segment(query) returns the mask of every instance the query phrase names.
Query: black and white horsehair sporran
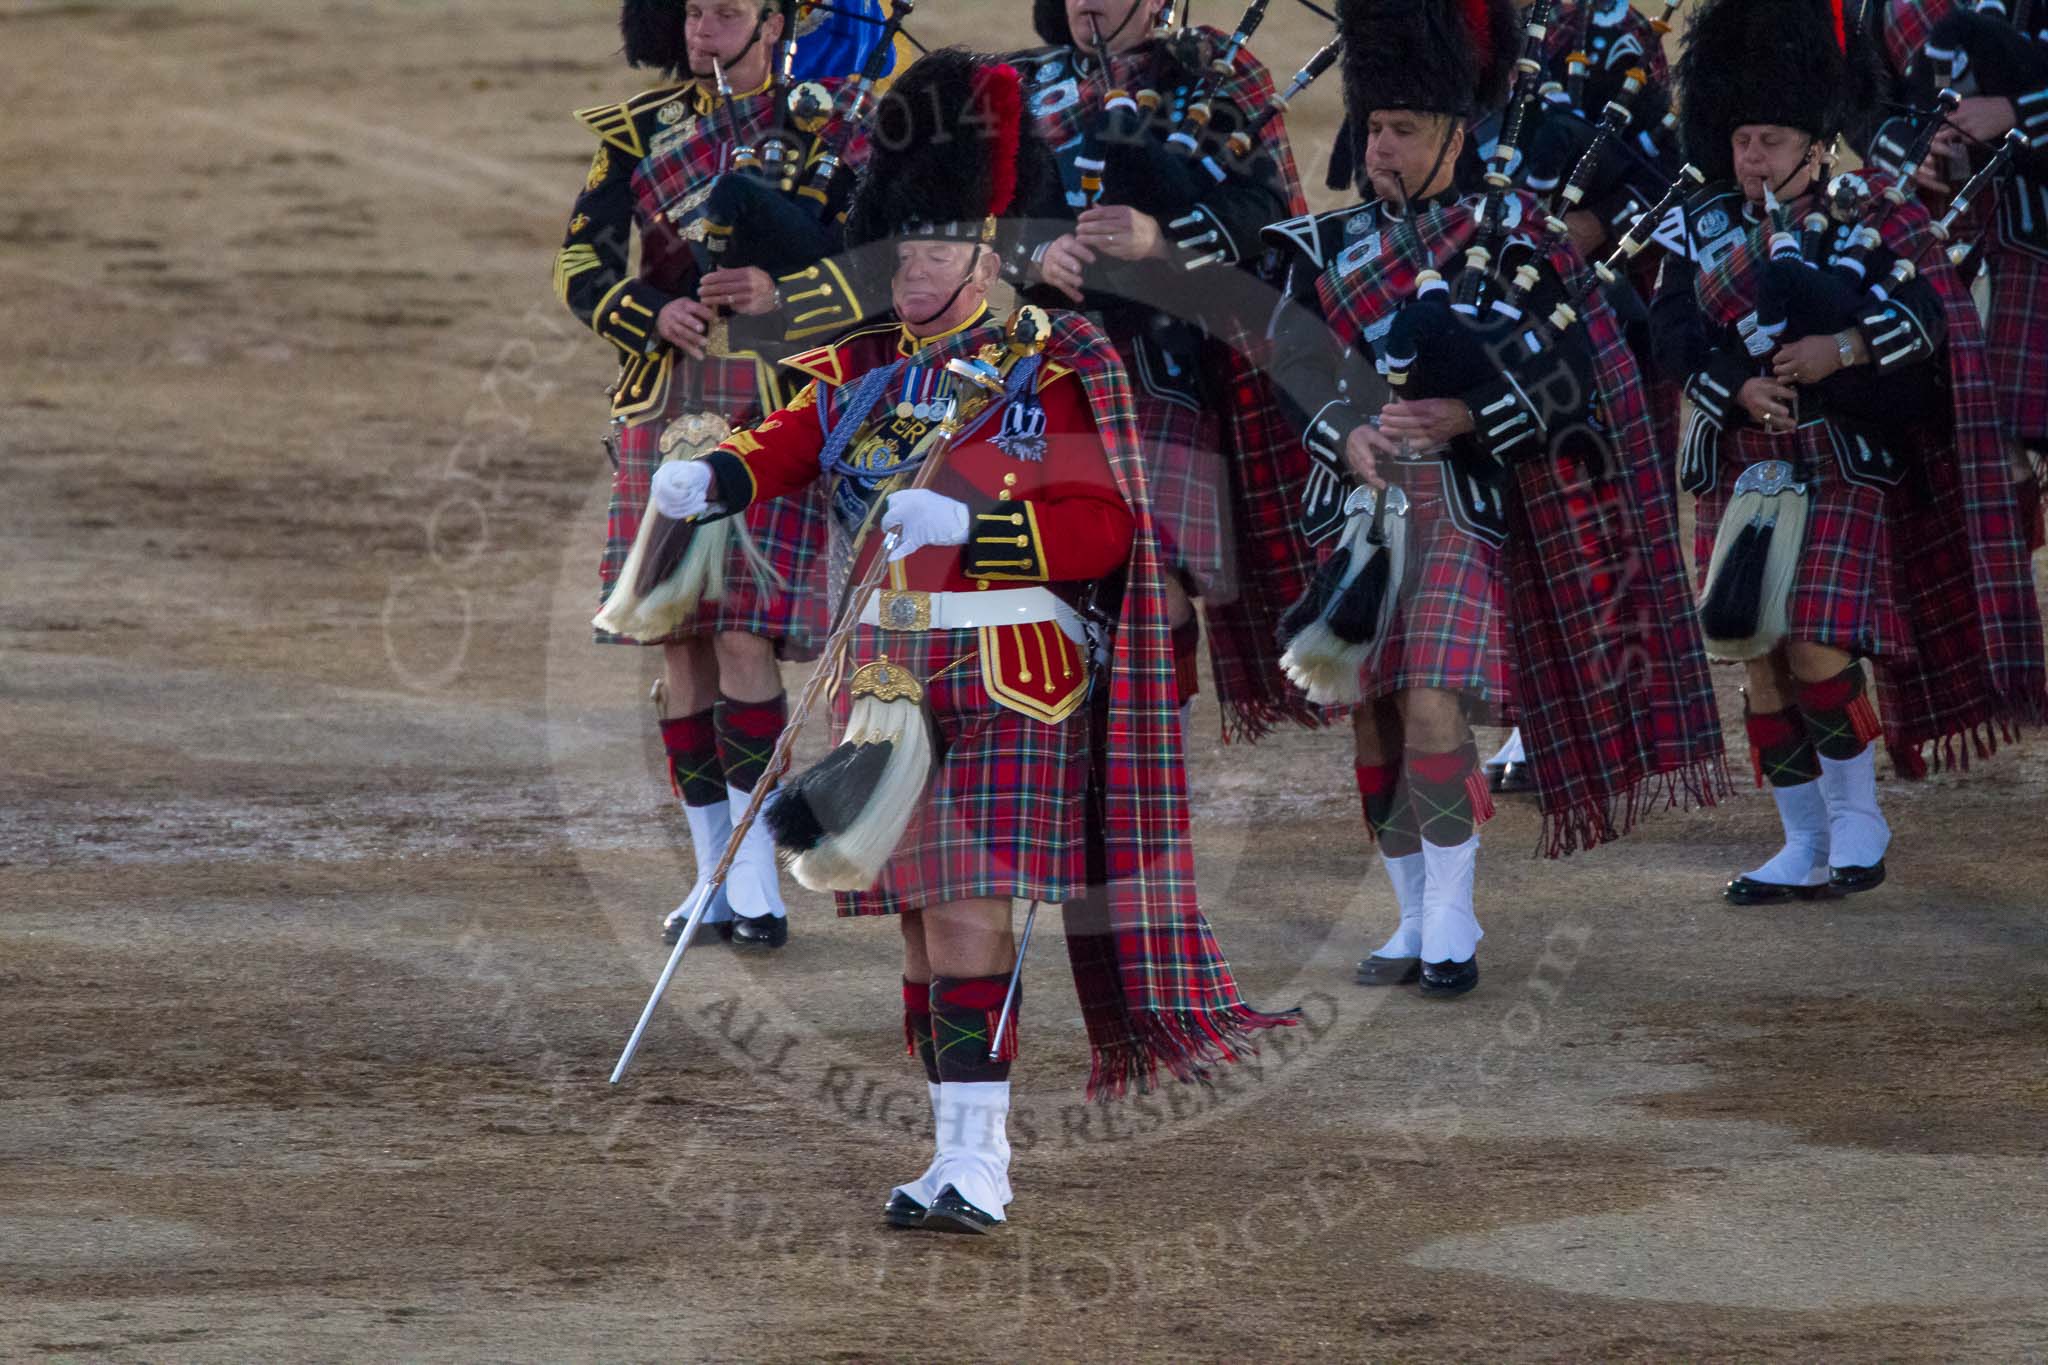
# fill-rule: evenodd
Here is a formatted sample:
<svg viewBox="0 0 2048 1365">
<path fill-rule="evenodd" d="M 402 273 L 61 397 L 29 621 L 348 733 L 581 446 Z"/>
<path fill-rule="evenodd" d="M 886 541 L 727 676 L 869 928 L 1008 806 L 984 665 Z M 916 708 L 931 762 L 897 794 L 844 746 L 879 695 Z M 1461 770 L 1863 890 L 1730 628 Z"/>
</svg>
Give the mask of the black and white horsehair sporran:
<svg viewBox="0 0 2048 1365">
<path fill-rule="evenodd" d="M 1362 699 L 1361 671 L 1378 653 L 1388 635 L 1407 565 L 1409 509 L 1406 493 L 1392 485 L 1382 490 L 1359 486 L 1347 497 L 1345 529 L 1337 547 L 1318 572 L 1305 596 L 1281 618 L 1280 631 L 1287 645 L 1280 662 L 1289 677 L 1317 705 L 1353 705 Z"/>
</svg>

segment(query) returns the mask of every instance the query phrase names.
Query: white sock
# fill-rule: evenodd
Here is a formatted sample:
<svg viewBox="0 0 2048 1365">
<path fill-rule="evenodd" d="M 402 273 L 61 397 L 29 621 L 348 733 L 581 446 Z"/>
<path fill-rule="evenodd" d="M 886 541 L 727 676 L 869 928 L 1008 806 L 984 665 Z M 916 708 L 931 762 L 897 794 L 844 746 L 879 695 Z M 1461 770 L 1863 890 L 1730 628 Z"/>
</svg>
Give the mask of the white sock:
<svg viewBox="0 0 2048 1365">
<path fill-rule="evenodd" d="M 1392 959 L 1417 957 L 1421 951 L 1424 904 L 1427 870 L 1424 853 L 1418 852 L 1398 858 L 1380 855 L 1389 877 L 1399 911 L 1399 925 L 1386 942 L 1373 952 L 1373 956 Z"/>
<path fill-rule="evenodd" d="M 942 1082 L 939 1088 L 937 1124 L 938 1158 L 933 1176 L 942 1188 L 948 1184 L 975 1207 L 1000 1220 L 1013 1195 L 1008 1177 L 1010 1147 L 1007 1135 L 1007 1117 L 1010 1101 L 1010 1082 Z"/>
<path fill-rule="evenodd" d="M 1889 846 L 1890 831 L 1878 805 L 1874 764 L 1875 748 L 1869 745 L 1856 758 L 1842 761 L 1821 756 L 1822 775 L 1818 782 L 1826 802 L 1829 825 L 1829 859 L 1833 867 L 1870 867 L 1882 860 Z"/>
<path fill-rule="evenodd" d="M 1525 761 L 1525 755 L 1520 728 L 1516 727 L 1502 746 L 1483 766 L 1489 769 L 1497 769 L 1513 763 L 1521 763 Z"/>
<path fill-rule="evenodd" d="M 774 840 L 765 821 L 765 808 L 762 817 L 757 817 L 742 839 L 727 880 L 726 892 L 735 914 L 749 918 L 784 917 L 787 912 L 781 896 Z M 735 820 L 751 799 L 751 793 L 729 786 L 728 791 Z"/>
<path fill-rule="evenodd" d="M 1421 957 L 1424 963 L 1461 963 L 1471 959 L 1483 934 L 1473 909 L 1473 890 L 1480 839 L 1476 832 L 1462 844 L 1444 847 L 1424 840 L 1422 854 L 1427 868 L 1422 929 Z"/>
<path fill-rule="evenodd" d="M 1741 875 L 1749 880 L 1782 886 L 1820 886 L 1829 880 L 1829 818 L 1826 799 L 1817 780 L 1797 785 L 1771 788 L 1785 835 L 1785 844 L 1775 856 L 1761 866 Z"/>
</svg>

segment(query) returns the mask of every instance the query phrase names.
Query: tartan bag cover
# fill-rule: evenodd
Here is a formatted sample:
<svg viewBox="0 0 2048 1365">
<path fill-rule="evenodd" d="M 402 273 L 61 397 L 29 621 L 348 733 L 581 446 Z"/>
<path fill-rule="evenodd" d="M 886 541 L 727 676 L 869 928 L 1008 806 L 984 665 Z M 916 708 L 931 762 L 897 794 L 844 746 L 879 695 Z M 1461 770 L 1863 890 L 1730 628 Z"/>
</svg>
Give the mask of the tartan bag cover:
<svg viewBox="0 0 2048 1365">
<path fill-rule="evenodd" d="M 1884 0 L 1879 6 L 1877 29 L 1891 71 L 1904 76 L 1924 48 L 1935 27 L 1959 9 L 1958 0 Z"/>
<path fill-rule="evenodd" d="M 1662 465 L 1641 377 L 1610 306 L 1596 291 L 1578 306 L 1593 352 L 1600 425 L 1554 432 L 1548 453 L 1517 467 L 1504 565 L 1510 604 L 1506 626 L 1515 674 L 1514 690 L 1543 815 L 1542 850 L 1553 858 L 1619 838 L 1651 809 L 1713 804 L 1729 790 L 1719 718 L 1680 544 L 1674 494 Z M 1452 277 L 1453 265 L 1477 231 L 1480 199 L 1468 199 L 1431 210 L 1348 273 L 1330 266 L 1316 285 L 1339 344 L 1354 344 L 1414 293 L 1416 274 L 1429 265 Z M 1568 248 L 1537 243 L 1538 253 L 1566 281 L 1580 272 L 1579 260 Z M 1534 197 L 1517 192 L 1523 224 L 1543 221 Z"/>
<path fill-rule="evenodd" d="M 1099 69 L 1076 72 L 1078 99 L 1060 109 L 1034 115 L 1035 125 L 1047 145 L 1058 149 L 1083 136 L 1099 117 L 1104 95 L 1109 86 Z M 1212 99 L 1234 106 L 1244 118 L 1252 116 L 1272 103 L 1278 94 L 1267 70 L 1244 48 L 1237 53 L 1232 76 L 1217 83 Z M 1255 141 L 1251 160 L 1256 161 L 1261 153 L 1271 155 L 1290 200 L 1290 214 L 1306 212 L 1296 164 L 1281 116 L 1270 122 Z M 1148 42 L 1126 53 L 1111 55 L 1109 66 L 1116 87 L 1135 92 L 1155 85 L 1155 75 L 1165 54 L 1159 42 Z M 1195 29 L 1219 53 L 1231 36 L 1204 24 Z"/>
<path fill-rule="evenodd" d="M 1058 312 L 1044 359 L 1070 368 L 1083 384 L 1109 466 L 1136 522 L 1106 679 L 1106 715 L 1097 775 L 1102 799 L 1101 858 L 1103 885 L 1089 901 L 1063 908 L 1072 967 L 1091 1046 L 1088 1098 L 1112 1098 L 1156 1086 L 1161 1068 L 1180 1081 L 1200 1080 L 1214 1064 L 1236 1061 L 1252 1050 L 1252 1033 L 1296 1021 L 1294 1014 L 1259 1011 L 1247 1005 L 1197 901 L 1175 675 L 1159 554 L 1152 525 L 1128 379 L 1108 338 L 1081 314 Z M 928 364 L 1002 345 L 1002 328 L 982 325 L 932 345 Z"/>
<path fill-rule="evenodd" d="M 1914 650 L 1905 658 L 1874 661 L 1887 748 L 1900 775 L 1915 779 L 1933 768 L 1968 764 L 1971 747 L 1986 757 L 2019 726 L 2048 722 L 2048 666 L 2024 520 L 2001 439 L 1996 397 L 1987 365 L 1983 332 L 1974 303 L 1931 232 L 1929 214 L 1914 196 L 1895 206 L 1882 195 L 1894 179 L 1873 169 L 1865 171 L 1876 207 L 1866 221 L 1879 231 L 1884 249 L 1913 262 L 1941 300 L 1947 329 L 1948 376 L 1953 416 L 1947 428 L 1922 434 L 1911 454 L 1925 477 L 1923 502 L 1895 492 L 1889 511 L 1897 600 L 1914 633 Z M 1708 319 L 1726 327 L 1751 310 L 1761 279 L 1761 233 L 1752 233 L 1696 278 L 1695 293 Z"/>
</svg>

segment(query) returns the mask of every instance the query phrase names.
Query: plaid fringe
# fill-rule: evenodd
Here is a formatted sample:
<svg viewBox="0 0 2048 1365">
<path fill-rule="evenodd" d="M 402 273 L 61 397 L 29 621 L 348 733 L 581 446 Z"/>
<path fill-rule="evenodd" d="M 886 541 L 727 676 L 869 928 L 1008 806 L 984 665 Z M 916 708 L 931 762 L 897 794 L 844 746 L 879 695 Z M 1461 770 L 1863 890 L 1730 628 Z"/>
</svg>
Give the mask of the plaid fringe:
<svg viewBox="0 0 2048 1365">
<path fill-rule="evenodd" d="M 2018 743 L 2023 733 L 2018 727 L 1985 722 L 1909 746 L 1897 746 L 1887 743 L 1887 753 L 1897 774 L 1909 780 L 1921 780 L 1932 774 L 1970 770 L 1972 749 L 1979 760 L 1987 760 L 1996 755 L 2001 739 L 2008 744 Z"/>
<path fill-rule="evenodd" d="M 1726 765 L 1718 755 L 1696 760 L 1684 768 L 1648 774 L 1609 794 L 1589 797 L 1562 810 L 1543 812 L 1538 851 L 1553 859 L 1588 850 L 1631 833 L 1644 816 L 1666 810 L 1714 807 L 1731 792 Z"/>
<path fill-rule="evenodd" d="M 1086 1096 L 1089 1101 L 1117 1100 L 1134 1091 L 1145 1094 L 1157 1088 L 1161 1069 L 1180 1082 L 1210 1084 L 1212 1068 L 1257 1055 L 1253 1034 L 1277 1026 L 1297 1026 L 1301 1021 L 1300 1009 L 1274 1014 L 1239 1005 L 1223 1011 L 1145 1012 L 1132 1016 L 1132 1036 L 1094 1049 Z"/>
</svg>

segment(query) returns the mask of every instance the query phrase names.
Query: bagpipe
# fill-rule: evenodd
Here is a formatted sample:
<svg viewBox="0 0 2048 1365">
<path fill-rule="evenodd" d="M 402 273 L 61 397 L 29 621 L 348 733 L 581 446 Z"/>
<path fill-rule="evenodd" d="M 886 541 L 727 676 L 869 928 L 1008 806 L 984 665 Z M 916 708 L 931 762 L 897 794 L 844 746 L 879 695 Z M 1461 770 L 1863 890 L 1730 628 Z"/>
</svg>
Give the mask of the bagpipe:
<svg viewBox="0 0 2048 1365">
<path fill-rule="evenodd" d="M 838 212 L 853 177 L 845 162 L 850 146 L 874 115 L 876 87 L 893 59 L 895 43 L 917 0 L 896 0 L 886 19 L 874 20 L 850 11 L 859 22 L 880 24 L 881 30 L 858 73 L 834 97 L 821 82 L 795 80 L 797 0 L 777 0 L 787 20 L 773 84 L 780 120 L 754 144 L 742 140 L 731 89 L 721 68 L 716 74 L 718 94 L 734 145 L 730 166 L 716 181 L 704 209 L 703 270 L 754 266 L 776 276 L 791 274 L 839 250 Z"/>
<path fill-rule="evenodd" d="M 1658 197 L 1673 173 L 1679 119 L 1668 89 L 1650 85 L 1646 58 L 1629 66 L 1595 72 L 1583 44 L 1565 57 L 1564 80 L 1543 79 L 1533 113 L 1534 127 L 1518 145 L 1525 144 L 1521 180 L 1527 189 L 1550 200 L 1575 178 L 1581 187 L 1577 198 L 1563 207 L 1567 212 L 1620 195 L 1621 207 L 1612 214 L 1612 222 L 1628 221 Z M 1659 39 L 1669 31 L 1682 0 L 1668 0 L 1650 27 Z M 1602 154 L 1589 164 L 1586 153 L 1597 146 Z M 1590 23 L 1591 4 L 1584 9 Z"/>
<path fill-rule="evenodd" d="M 1253 155 L 1266 128 L 1283 115 L 1293 102 L 1332 67 L 1342 53 L 1342 36 L 1334 36 L 1322 45 L 1268 102 L 1225 139 L 1224 150 L 1229 163 L 1246 168 L 1244 173 L 1253 180 L 1265 180 L 1277 170 L 1269 154 Z M 1167 222 L 1168 230 L 1176 234 L 1179 245 L 1190 253 L 1214 247 L 1182 264 L 1190 272 L 1230 261 L 1230 251 L 1218 245 L 1221 234 L 1213 228 L 1203 233 L 1203 216 L 1195 212 Z M 1205 160 L 1205 168 L 1215 166 L 1212 158 Z M 1212 170 L 1212 178 L 1222 177 Z"/>
<path fill-rule="evenodd" d="M 1201 37 L 1185 24 L 1164 43 L 1165 58 L 1152 72 L 1157 85 L 1136 91 L 1108 89 L 1096 130 L 1092 203 L 1106 202 L 1129 206 L 1167 223 L 1184 220 L 1205 192 L 1231 175 L 1218 160 L 1229 132 L 1216 129 L 1218 97 L 1222 84 L 1236 75 L 1236 59 L 1262 22 L 1271 0 L 1253 0 L 1236 29 L 1220 48 L 1205 53 Z M 1098 29 L 1093 33 L 1095 57 L 1110 81 L 1109 53 Z M 1082 164 L 1083 188 L 1089 189 L 1089 166 Z"/>
<path fill-rule="evenodd" d="M 1156 219 L 1182 252 L 1181 267 L 1193 271 L 1231 259 L 1220 228 L 1197 208 L 1204 196 L 1233 180 L 1265 181 L 1278 174 L 1271 157 L 1258 154 L 1258 140 L 1296 97 L 1331 67 L 1341 49 L 1335 39 L 1323 46 L 1263 108 L 1241 110 L 1228 100 L 1229 87 L 1240 78 L 1239 60 L 1265 20 L 1272 0 L 1251 0 L 1233 30 L 1219 42 L 1193 29 L 1186 21 L 1163 44 L 1164 59 L 1152 70 L 1154 85 L 1134 91 L 1112 86 L 1106 91 L 1100 116 L 1088 126 L 1077 165 L 1087 202 L 1130 206 Z M 1093 55 L 1110 82 L 1109 54 L 1098 30 L 1092 35 Z"/>
</svg>

